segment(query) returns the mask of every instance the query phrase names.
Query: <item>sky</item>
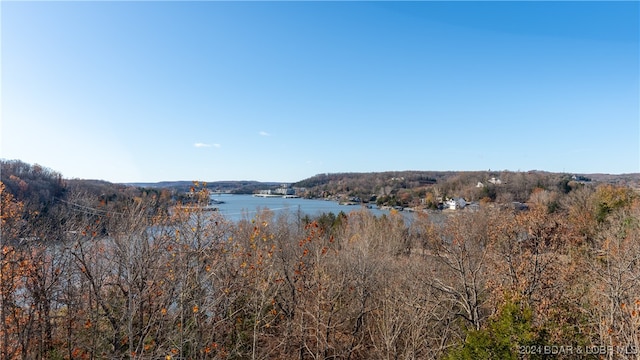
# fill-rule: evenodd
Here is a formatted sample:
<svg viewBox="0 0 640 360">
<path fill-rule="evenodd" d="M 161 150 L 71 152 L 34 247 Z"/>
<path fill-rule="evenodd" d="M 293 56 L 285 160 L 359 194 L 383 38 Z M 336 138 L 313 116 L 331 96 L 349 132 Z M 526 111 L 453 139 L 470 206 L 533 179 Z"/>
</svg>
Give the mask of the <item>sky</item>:
<svg viewBox="0 0 640 360">
<path fill-rule="evenodd" d="M 640 2 L 565 2 L 545 1 L 523 2 L 420 2 L 286 2 L 187 2 L 115 1 L 29 2 L 0 1 L 1 39 L 1 137 L 0 158 L 38 164 L 61 173 L 62 177 L 127 182 L 248 180 L 294 182 L 322 173 L 418 170 L 432 171 L 533 170 L 573 173 L 640 173 Z"/>
</svg>

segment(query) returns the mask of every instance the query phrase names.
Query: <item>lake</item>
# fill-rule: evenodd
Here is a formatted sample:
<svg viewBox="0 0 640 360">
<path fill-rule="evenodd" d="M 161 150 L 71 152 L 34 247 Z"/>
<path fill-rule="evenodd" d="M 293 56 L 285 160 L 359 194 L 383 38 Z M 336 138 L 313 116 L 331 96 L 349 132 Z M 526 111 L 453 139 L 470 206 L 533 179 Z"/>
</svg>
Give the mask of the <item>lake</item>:
<svg viewBox="0 0 640 360">
<path fill-rule="evenodd" d="M 363 207 L 359 205 L 339 205 L 337 202 L 331 201 L 296 198 L 268 197 L 256 197 L 249 195 L 215 194 L 210 197 L 215 200 L 223 201 L 225 203 L 213 205 L 219 209 L 219 213 L 228 219 L 234 221 L 240 220 L 244 217 L 252 218 L 260 210 L 268 209 L 276 213 L 281 212 L 287 212 L 295 215 L 298 211 L 311 217 L 331 212 L 337 215 L 341 211 L 345 213 L 361 210 Z M 388 211 L 376 209 L 367 209 L 375 215 L 388 214 Z"/>
</svg>

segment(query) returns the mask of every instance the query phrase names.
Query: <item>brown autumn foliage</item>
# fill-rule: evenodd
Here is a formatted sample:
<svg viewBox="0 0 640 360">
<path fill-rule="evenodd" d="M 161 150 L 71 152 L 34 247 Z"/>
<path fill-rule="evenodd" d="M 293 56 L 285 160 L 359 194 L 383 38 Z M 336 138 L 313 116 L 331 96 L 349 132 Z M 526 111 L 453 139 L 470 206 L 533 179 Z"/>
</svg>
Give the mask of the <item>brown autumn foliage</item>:
<svg viewBox="0 0 640 360">
<path fill-rule="evenodd" d="M 576 186 L 567 192 L 539 187 L 527 193 L 528 210 L 517 210 L 488 201 L 475 210 L 421 213 L 408 216 L 393 212 L 379 218 L 366 211 L 303 221 L 289 214 L 275 214 L 266 210 L 235 223 L 197 206 L 209 200 L 206 184 L 194 184 L 190 204 L 170 206 L 166 192 L 136 192 L 106 198 L 82 188 L 67 189 L 64 205 L 49 213 L 52 220 L 34 215 L 0 183 L 2 198 L 2 230 L 0 268 L 0 359 L 441 359 L 463 346 L 495 346 L 504 334 L 495 328 L 506 305 L 516 303 L 527 326 L 521 335 L 510 333 L 506 341 L 526 341 L 533 332 L 542 346 L 610 346 L 615 350 L 640 348 L 640 203 L 637 194 L 624 185 Z M 494 342 L 471 344 L 472 335 L 487 333 Z M 517 343 L 507 349 L 517 357 Z M 558 354 L 558 358 L 576 358 L 570 354 Z"/>
</svg>

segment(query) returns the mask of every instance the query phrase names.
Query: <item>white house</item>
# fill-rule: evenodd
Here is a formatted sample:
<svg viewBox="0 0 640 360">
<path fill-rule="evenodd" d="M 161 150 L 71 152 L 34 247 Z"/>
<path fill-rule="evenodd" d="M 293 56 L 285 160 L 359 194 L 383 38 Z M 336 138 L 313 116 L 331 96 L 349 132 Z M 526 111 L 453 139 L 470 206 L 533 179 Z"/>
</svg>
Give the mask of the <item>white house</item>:
<svg viewBox="0 0 640 360">
<path fill-rule="evenodd" d="M 445 203 L 449 209 L 453 210 L 460 209 L 464 208 L 467 204 L 465 200 L 462 198 L 458 198 L 454 199 L 450 199 Z"/>
</svg>

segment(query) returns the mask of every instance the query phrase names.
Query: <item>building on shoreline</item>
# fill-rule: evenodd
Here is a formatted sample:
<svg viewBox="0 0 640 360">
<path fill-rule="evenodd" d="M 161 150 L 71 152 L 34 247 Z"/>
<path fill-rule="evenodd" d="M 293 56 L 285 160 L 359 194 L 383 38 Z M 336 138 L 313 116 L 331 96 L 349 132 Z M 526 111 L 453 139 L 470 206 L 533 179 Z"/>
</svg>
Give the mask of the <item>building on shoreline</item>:
<svg viewBox="0 0 640 360">
<path fill-rule="evenodd" d="M 294 189 L 288 184 L 281 184 L 279 188 L 273 189 L 268 189 L 260 190 L 253 196 L 264 197 L 276 197 L 295 198 L 297 197 Z"/>
</svg>

